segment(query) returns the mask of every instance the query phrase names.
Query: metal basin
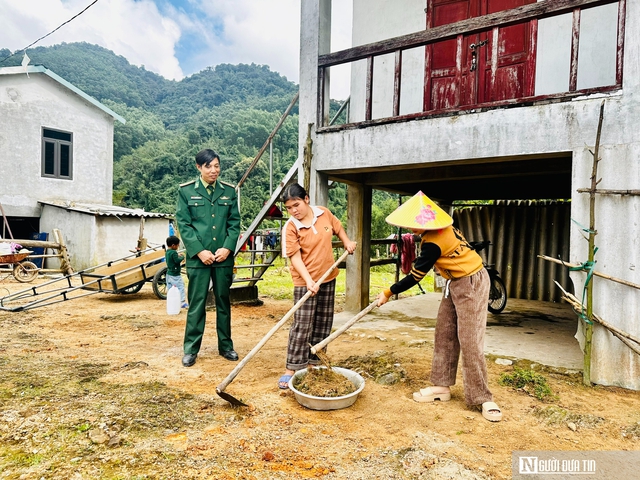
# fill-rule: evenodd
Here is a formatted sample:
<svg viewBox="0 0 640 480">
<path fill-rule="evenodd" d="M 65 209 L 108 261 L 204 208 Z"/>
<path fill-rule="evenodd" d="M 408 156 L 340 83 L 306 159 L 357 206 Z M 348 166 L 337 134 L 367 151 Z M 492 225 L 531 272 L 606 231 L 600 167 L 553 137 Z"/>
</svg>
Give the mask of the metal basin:
<svg viewBox="0 0 640 480">
<path fill-rule="evenodd" d="M 359 393 L 364 389 L 365 381 L 363 377 L 357 373 L 348 369 L 337 367 L 332 367 L 333 371 L 344 376 L 354 384 L 356 390 L 350 394 L 338 397 L 319 397 L 306 394 L 297 390 L 294 386 L 294 382 L 301 376 L 307 373 L 306 369 L 298 370 L 292 377 L 289 382 L 289 388 L 294 394 L 298 402 L 304 407 L 315 410 L 333 410 L 345 408 L 351 406 L 356 400 Z M 313 367 L 316 368 L 327 368 L 325 367 Z"/>
</svg>

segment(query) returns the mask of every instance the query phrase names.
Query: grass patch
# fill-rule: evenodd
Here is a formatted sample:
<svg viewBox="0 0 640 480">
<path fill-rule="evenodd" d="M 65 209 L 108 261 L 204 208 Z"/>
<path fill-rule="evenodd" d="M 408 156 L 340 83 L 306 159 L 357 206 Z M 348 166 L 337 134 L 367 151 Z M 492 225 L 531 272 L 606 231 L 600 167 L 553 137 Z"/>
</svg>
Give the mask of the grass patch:
<svg viewBox="0 0 640 480">
<path fill-rule="evenodd" d="M 5 453 L 5 460 L 7 464 L 11 464 L 16 465 L 22 468 L 26 468 L 31 467 L 38 465 L 43 461 L 43 456 L 36 454 L 31 454 L 14 450 L 8 450 Z"/>
<path fill-rule="evenodd" d="M 515 367 L 513 373 L 503 373 L 500 378 L 499 383 L 504 386 L 509 386 L 518 391 L 521 391 L 542 401 L 548 401 L 556 398 L 548 384 L 547 379 L 542 375 L 531 370 L 527 370 Z"/>
</svg>

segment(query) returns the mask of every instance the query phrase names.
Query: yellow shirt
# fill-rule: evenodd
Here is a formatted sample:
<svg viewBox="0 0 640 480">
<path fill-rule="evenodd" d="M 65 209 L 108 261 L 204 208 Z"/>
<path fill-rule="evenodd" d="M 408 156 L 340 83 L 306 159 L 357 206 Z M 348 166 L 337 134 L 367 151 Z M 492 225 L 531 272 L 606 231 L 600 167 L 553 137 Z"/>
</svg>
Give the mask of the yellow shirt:
<svg viewBox="0 0 640 480">
<path fill-rule="evenodd" d="M 428 243 L 437 244 L 441 251 L 441 255 L 435 262 L 435 266 L 443 277 L 449 279 L 455 279 L 469 276 L 475 274 L 483 268 L 482 259 L 475 250 L 473 250 L 463 236 L 461 232 L 452 226 L 447 227 L 446 229 L 427 231 L 422 235 L 421 244 Z"/>
<path fill-rule="evenodd" d="M 483 268 L 482 260 L 476 251 L 472 249 L 459 230 L 450 226 L 443 229 L 428 231 L 422 234 L 420 253 L 409 274 L 384 291 L 385 295 L 389 297 L 393 294 L 402 293 L 420 282 L 431 268 L 435 266 L 443 277 L 450 280 L 471 276 Z"/>
</svg>

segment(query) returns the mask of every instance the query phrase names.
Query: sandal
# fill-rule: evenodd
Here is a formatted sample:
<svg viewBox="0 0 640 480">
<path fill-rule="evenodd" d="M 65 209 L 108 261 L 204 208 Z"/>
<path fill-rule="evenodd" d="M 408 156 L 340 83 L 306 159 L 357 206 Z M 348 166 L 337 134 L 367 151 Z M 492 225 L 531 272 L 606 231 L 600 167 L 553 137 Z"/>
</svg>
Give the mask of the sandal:
<svg viewBox="0 0 640 480">
<path fill-rule="evenodd" d="M 290 379 L 291 379 L 293 375 L 283 374 L 280 378 L 278 382 L 278 386 L 279 388 L 284 390 L 289 388 L 288 383 Z"/>
<path fill-rule="evenodd" d="M 427 402 L 434 402 L 436 399 L 442 402 L 449 401 L 451 397 L 451 392 L 443 393 L 434 393 L 430 387 L 426 387 L 428 388 L 422 389 L 418 392 L 413 392 L 413 397 L 414 401 L 422 403 Z"/>
<path fill-rule="evenodd" d="M 492 402 L 484 402 L 482 405 L 482 414 L 484 418 L 492 422 L 499 422 L 502 418 L 502 413 L 499 407 L 496 403 Z"/>
</svg>

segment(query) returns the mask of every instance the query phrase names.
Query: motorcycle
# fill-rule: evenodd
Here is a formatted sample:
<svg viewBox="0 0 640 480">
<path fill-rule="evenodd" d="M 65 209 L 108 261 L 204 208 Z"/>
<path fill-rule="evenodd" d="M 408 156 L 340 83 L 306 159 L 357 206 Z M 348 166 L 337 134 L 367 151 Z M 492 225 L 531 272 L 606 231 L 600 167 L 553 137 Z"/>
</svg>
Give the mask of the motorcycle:
<svg viewBox="0 0 640 480">
<path fill-rule="evenodd" d="M 505 309 L 507 302 L 507 294 L 505 285 L 498 272 L 492 264 L 488 264 L 483 261 L 483 263 L 490 277 L 490 290 L 488 306 L 488 311 L 496 315 Z M 473 242 L 468 242 L 475 251 L 479 252 L 487 248 L 492 243 L 486 240 L 485 241 Z"/>
</svg>

